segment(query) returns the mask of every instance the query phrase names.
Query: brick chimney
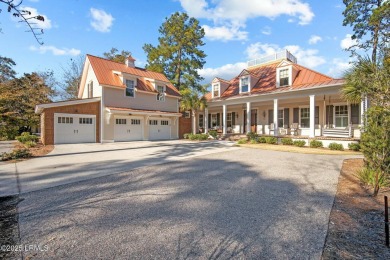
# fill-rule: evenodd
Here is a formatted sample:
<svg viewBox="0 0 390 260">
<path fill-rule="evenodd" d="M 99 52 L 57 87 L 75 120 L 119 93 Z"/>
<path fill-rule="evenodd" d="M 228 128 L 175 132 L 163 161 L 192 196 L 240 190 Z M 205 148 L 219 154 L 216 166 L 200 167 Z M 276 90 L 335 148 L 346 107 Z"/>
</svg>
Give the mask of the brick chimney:
<svg viewBox="0 0 390 260">
<path fill-rule="evenodd" d="M 135 66 L 135 61 L 136 61 L 131 55 L 127 57 L 125 62 L 128 67 L 130 67 L 134 68 Z"/>
</svg>

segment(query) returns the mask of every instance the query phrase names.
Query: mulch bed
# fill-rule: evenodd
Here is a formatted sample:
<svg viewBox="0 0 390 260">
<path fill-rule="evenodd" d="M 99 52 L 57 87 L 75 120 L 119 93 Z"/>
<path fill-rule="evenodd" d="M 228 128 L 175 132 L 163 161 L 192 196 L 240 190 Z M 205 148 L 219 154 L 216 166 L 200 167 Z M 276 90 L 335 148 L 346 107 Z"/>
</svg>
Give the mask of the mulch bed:
<svg viewBox="0 0 390 260">
<path fill-rule="evenodd" d="M 361 185 L 356 175 L 357 170 L 361 168 L 363 164 L 363 159 L 350 159 L 344 161 L 340 176 L 336 195 L 333 207 L 330 216 L 328 232 L 322 257 L 324 259 L 390 259 L 390 249 L 385 246 L 384 223 L 384 207 L 383 198 L 386 194 L 390 199 L 390 193 L 388 189 L 383 191 L 376 197 L 371 197 L 372 191 Z"/>
</svg>

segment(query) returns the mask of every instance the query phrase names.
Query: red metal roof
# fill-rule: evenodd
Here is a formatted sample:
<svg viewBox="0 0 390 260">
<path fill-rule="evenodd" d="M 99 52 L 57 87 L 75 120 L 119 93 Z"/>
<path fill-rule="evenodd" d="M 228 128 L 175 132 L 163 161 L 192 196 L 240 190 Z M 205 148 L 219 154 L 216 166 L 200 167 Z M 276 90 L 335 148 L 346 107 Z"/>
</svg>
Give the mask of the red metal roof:
<svg viewBox="0 0 390 260">
<path fill-rule="evenodd" d="M 294 90 L 314 88 L 329 85 L 340 84 L 344 83 L 344 79 L 335 79 L 297 64 L 292 64 L 298 72 L 293 82 L 292 86 L 281 87 L 277 88 L 276 83 L 276 70 L 281 61 L 258 67 L 245 69 L 250 73 L 251 76 L 259 79 L 252 88 L 250 93 L 239 94 L 239 75 L 229 81 L 229 86 L 221 95 L 220 99 L 225 99 L 236 96 L 243 96 L 255 94 L 276 93 Z M 211 91 L 204 96 L 208 100 L 212 99 Z"/>
<path fill-rule="evenodd" d="M 145 69 L 136 67 L 129 67 L 125 64 L 120 63 L 87 54 L 87 58 L 88 58 L 94 71 L 98 81 L 102 85 L 106 85 L 125 88 L 125 86 L 118 75 L 113 72 L 115 71 L 129 74 L 142 78 L 137 81 L 137 89 L 150 92 L 155 92 L 154 87 L 150 84 L 152 83 L 144 78 L 154 79 L 160 81 L 165 82 L 166 90 L 167 95 L 180 96 L 179 92 L 169 81 L 166 76 L 161 73 L 149 71 Z"/>
</svg>

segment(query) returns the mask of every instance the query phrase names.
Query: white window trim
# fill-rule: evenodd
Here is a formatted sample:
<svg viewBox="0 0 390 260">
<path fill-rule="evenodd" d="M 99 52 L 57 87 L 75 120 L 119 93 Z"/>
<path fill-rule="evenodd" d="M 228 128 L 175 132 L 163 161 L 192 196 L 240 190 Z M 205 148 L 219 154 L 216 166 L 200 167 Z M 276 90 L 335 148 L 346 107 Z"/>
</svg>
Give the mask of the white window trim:
<svg viewBox="0 0 390 260">
<path fill-rule="evenodd" d="M 217 97 L 220 97 L 221 95 L 220 91 L 221 91 L 220 83 L 216 83 L 212 84 L 212 98 L 215 98 L 216 96 L 214 94 L 214 87 L 217 86 L 218 88 L 218 96 Z"/>
<path fill-rule="evenodd" d="M 206 118 L 203 116 L 206 116 L 202 113 L 201 112 L 198 116 L 198 127 L 200 128 L 204 128 L 205 124 L 204 119 Z M 200 116 L 204 117 L 203 118 L 203 120 L 200 120 Z M 200 122 L 202 122 L 203 126 L 200 126 Z"/>
<path fill-rule="evenodd" d="M 342 103 L 334 103 L 333 106 L 333 122 L 334 120 L 333 124 L 334 128 L 339 129 L 344 129 L 349 126 L 350 116 L 350 105 L 349 107 L 348 103 L 344 102 Z M 347 126 L 343 127 L 337 127 L 336 124 L 336 109 L 335 107 L 337 106 L 347 106 Z"/>
<path fill-rule="evenodd" d="M 310 106 L 299 106 L 299 128 L 304 129 L 310 129 L 310 125 L 309 127 L 302 127 L 301 124 L 301 108 L 309 108 L 310 111 Z M 309 115 L 309 121 L 310 119 L 310 113 Z M 308 112 L 311 113 L 311 111 Z"/>
<path fill-rule="evenodd" d="M 277 68 L 276 75 L 277 79 L 276 80 L 277 88 L 282 87 L 287 87 L 292 85 L 292 65 L 287 65 L 289 66 L 285 66 Z M 280 71 L 284 70 L 286 69 L 288 70 L 289 78 L 289 83 L 290 84 L 286 85 L 281 86 L 280 83 Z"/>
<path fill-rule="evenodd" d="M 132 79 L 124 79 L 125 87 L 124 92 L 124 96 L 127 98 L 135 98 L 136 96 L 136 80 Z M 126 82 L 127 80 L 132 81 L 134 82 L 133 91 L 134 95 L 132 96 L 127 96 L 126 94 L 127 86 Z"/>
<path fill-rule="evenodd" d="M 278 110 L 278 114 L 280 110 L 281 112 L 282 110 L 282 114 L 283 116 L 282 117 L 283 121 L 283 125 L 279 125 L 279 121 L 278 124 L 278 128 L 280 128 L 284 129 L 284 116 L 285 118 L 284 113 L 284 108 L 279 107 Z M 276 119 L 279 120 L 279 117 Z"/>
<path fill-rule="evenodd" d="M 218 122 L 218 118 L 217 114 L 219 113 L 211 113 L 210 122 L 210 124 L 211 128 L 216 127 L 218 128 L 221 127 L 220 124 L 220 122 Z M 213 126 L 212 124 L 213 120 L 213 116 L 215 115 L 216 121 L 216 126 Z"/>
<path fill-rule="evenodd" d="M 191 118 L 191 111 L 184 111 L 184 118 L 188 118 L 186 119 Z M 187 112 L 189 116 L 185 116 L 187 115 Z"/>
<path fill-rule="evenodd" d="M 250 93 L 251 91 L 251 79 L 250 75 L 247 75 L 240 77 L 239 82 L 239 91 L 240 95 L 242 93 Z M 242 92 L 242 79 L 245 79 L 243 78 L 248 78 L 248 91 L 246 92 Z"/>
<path fill-rule="evenodd" d="M 166 100 L 166 86 L 162 85 L 156 85 L 156 90 L 158 93 L 158 87 L 162 87 L 163 89 L 164 100 L 160 100 L 158 99 L 158 95 L 156 96 L 156 100 L 160 102 L 165 102 Z"/>
</svg>

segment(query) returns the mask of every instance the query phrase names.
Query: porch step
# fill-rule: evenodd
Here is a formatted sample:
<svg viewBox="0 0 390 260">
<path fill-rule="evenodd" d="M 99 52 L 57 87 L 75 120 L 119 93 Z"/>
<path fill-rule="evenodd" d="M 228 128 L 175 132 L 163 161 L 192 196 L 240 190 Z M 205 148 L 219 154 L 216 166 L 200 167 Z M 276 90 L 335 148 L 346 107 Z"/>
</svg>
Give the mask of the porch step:
<svg viewBox="0 0 390 260">
<path fill-rule="evenodd" d="M 351 137 L 348 129 L 324 129 L 323 132 L 323 136 L 332 137 L 342 137 L 346 138 Z"/>
</svg>

